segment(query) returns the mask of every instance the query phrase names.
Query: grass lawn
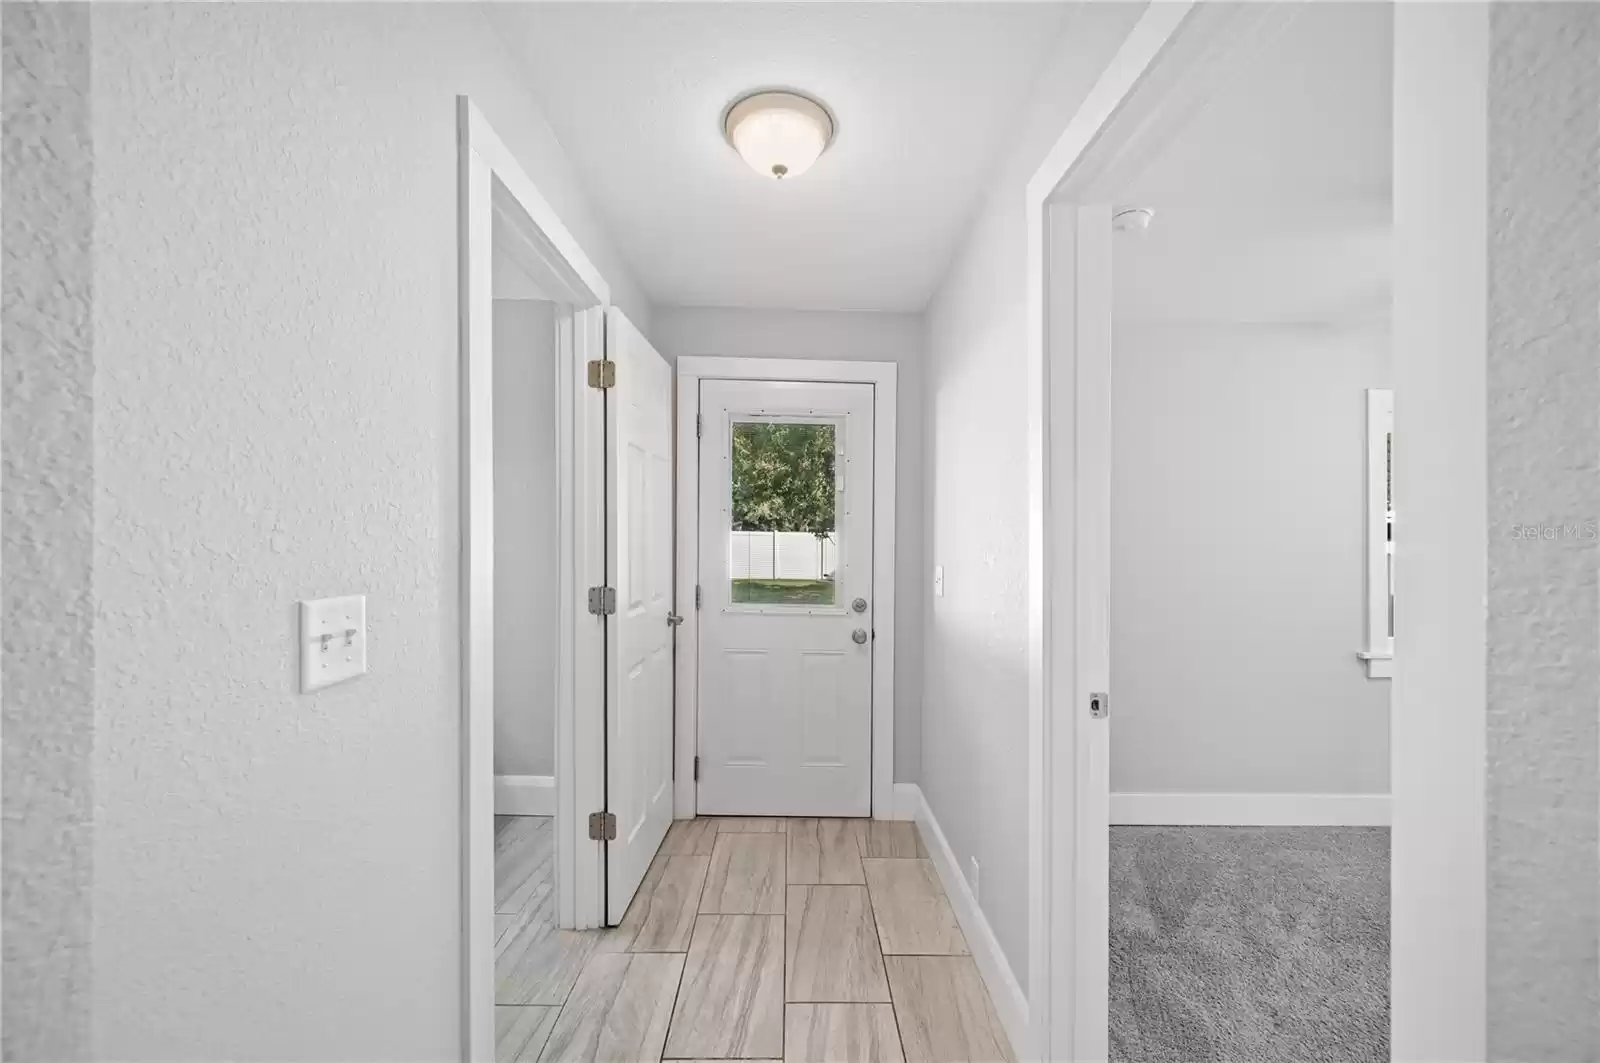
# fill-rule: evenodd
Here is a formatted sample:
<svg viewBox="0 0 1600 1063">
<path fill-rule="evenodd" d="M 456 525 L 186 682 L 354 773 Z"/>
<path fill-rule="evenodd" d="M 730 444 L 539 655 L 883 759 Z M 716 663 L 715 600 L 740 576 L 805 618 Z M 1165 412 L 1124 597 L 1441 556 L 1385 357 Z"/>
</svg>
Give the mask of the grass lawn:
<svg viewBox="0 0 1600 1063">
<path fill-rule="evenodd" d="M 732 603 L 740 604 L 832 605 L 835 599 L 835 585 L 832 581 L 780 579 L 746 579 L 732 581 Z"/>
</svg>

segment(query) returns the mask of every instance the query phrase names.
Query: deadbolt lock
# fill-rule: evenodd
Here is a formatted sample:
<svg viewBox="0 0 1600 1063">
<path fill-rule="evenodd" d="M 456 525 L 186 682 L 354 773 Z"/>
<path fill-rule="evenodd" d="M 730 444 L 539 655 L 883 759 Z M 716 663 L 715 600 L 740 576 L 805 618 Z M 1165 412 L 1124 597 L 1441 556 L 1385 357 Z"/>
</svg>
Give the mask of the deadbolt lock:
<svg viewBox="0 0 1600 1063">
<path fill-rule="evenodd" d="M 855 613 L 864 613 L 868 606 L 866 598 L 856 597 L 852 603 L 852 608 Z"/>
</svg>

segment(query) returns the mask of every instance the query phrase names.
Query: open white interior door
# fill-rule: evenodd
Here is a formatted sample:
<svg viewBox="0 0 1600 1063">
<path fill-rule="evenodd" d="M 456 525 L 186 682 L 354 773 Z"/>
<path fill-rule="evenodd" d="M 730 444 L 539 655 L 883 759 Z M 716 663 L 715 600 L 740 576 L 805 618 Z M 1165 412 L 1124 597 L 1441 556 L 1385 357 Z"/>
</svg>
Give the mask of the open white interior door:
<svg viewBox="0 0 1600 1063">
<path fill-rule="evenodd" d="M 606 345 L 615 378 L 606 393 L 608 584 L 614 591 L 614 611 L 607 619 L 606 760 L 606 810 L 614 818 L 615 836 L 606 843 L 606 918 L 609 925 L 620 923 L 672 821 L 673 690 L 673 632 L 669 623 L 673 579 L 672 444 L 672 375 L 670 367 L 623 314 L 613 306 L 607 316 Z"/>
<path fill-rule="evenodd" d="M 1039 1058 L 1101 1063 L 1109 1058 L 1109 944 L 1110 712 L 1115 710 L 1111 688 L 1109 611 L 1111 519 L 1112 228 L 1110 207 L 1060 203 L 1046 206 L 1046 424 L 1048 495 L 1045 648 L 1049 663 L 1046 705 L 1045 800 L 1049 807 L 1049 867 L 1043 901 L 1048 907 L 1048 1008 L 1041 1018 Z"/>
<path fill-rule="evenodd" d="M 1074 256 L 1076 378 L 1075 399 L 1075 475 L 1077 494 L 1075 549 L 1077 686 L 1073 718 L 1076 722 L 1075 778 L 1078 828 L 1076 846 L 1076 997 L 1073 1059 L 1091 1061 L 1109 1060 L 1109 882 L 1111 665 L 1109 616 L 1111 565 L 1113 211 L 1108 204 L 1077 207 Z"/>
</svg>

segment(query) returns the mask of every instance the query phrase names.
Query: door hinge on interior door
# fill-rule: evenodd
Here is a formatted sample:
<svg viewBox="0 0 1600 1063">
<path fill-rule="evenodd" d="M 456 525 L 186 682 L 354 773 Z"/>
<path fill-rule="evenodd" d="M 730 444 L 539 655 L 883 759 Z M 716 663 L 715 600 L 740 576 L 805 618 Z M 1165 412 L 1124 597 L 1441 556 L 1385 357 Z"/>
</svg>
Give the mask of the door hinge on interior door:
<svg viewBox="0 0 1600 1063">
<path fill-rule="evenodd" d="M 696 414 L 696 435 L 698 439 L 703 436 L 703 416 L 700 414 Z"/>
<path fill-rule="evenodd" d="M 700 585 L 697 585 L 695 589 L 695 606 L 698 611 L 702 606 L 702 590 Z"/>
<path fill-rule="evenodd" d="M 589 839 L 599 841 L 614 841 L 617 835 L 616 818 L 614 814 L 607 812 L 594 812 L 589 815 Z"/>
<path fill-rule="evenodd" d="M 587 378 L 588 386 L 595 389 L 605 390 L 615 386 L 616 378 L 616 362 L 608 360 L 592 360 L 587 363 Z"/>
<path fill-rule="evenodd" d="M 700 778 L 700 756 L 696 755 L 694 758 L 693 771 L 693 777 L 694 781 L 698 782 Z"/>
<path fill-rule="evenodd" d="M 599 616 L 608 616 L 616 613 L 616 589 L 606 586 L 588 588 L 588 610 L 591 614 Z"/>
</svg>

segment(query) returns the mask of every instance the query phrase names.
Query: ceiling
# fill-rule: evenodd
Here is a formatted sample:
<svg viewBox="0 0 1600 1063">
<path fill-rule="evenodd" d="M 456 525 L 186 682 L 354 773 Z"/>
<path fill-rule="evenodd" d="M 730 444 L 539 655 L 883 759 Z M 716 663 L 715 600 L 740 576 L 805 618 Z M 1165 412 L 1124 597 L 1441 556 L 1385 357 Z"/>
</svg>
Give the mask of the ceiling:
<svg viewBox="0 0 1600 1063">
<path fill-rule="evenodd" d="M 1366 3 L 1305 3 L 1258 58 L 1242 68 L 1125 191 L 1126 204 L 1155 207 L 1157 217 L 1143 235 L 1121 234 L 1116 245 L 1116 316 L 1129 321 L 1211 321 L 1316 324 L 1369 321 L 1386 317 L 1390 301 L 1392 133 L 1392 12 L 1386 4 Z"/>
<path fill-rule="evenodd" d="M 673 3 L 553 3 L 488 5 L 490 13 L 638 282 L 657 305 L 921 310 L 941 278 L 1045 58 L 1061 38 L 1068 18 L 1121 17 L 1092 5 L 1029 2 Z M 837 138 L 813 169 L 789 184 L 754 174 L 723 140 L 719 119 L 730 101 L 752 89 L 794 88 L 821 99 L 836 116 Z"/>
</svg>

